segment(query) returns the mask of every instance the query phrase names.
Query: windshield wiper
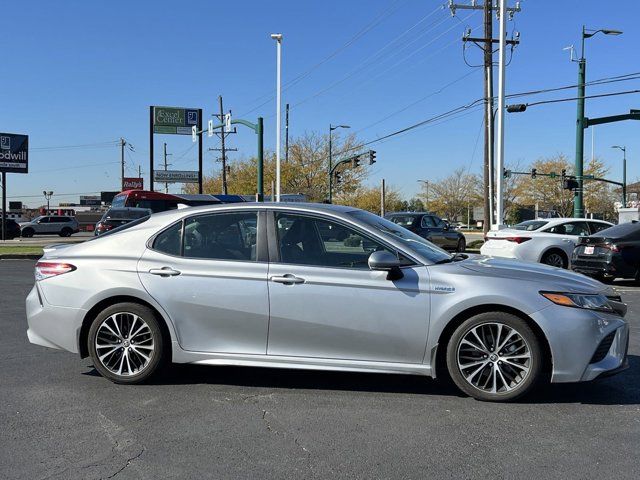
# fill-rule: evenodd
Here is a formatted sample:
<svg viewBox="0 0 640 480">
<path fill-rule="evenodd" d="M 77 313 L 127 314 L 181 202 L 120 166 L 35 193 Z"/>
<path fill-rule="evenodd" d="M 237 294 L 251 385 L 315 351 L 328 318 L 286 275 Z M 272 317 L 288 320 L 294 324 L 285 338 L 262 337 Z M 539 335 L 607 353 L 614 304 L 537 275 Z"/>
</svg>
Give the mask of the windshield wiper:
<svg viewBox="0 0 640 480">
<path fill-rule="evenodd" d="M 434 263 L 435 265 L 442 264 L 450 263 L 459 261 L 464 260 L 468 258 L 468 256 L 462 253 L 456 253 L 450 257 L 437 261 Z"/>
</svg>

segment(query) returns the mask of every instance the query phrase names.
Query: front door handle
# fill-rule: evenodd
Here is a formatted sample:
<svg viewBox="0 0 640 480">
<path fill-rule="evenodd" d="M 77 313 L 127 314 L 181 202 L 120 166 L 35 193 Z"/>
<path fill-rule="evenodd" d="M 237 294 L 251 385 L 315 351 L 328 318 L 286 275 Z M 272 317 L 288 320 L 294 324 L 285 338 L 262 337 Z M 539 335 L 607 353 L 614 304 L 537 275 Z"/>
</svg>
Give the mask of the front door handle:
<svg viewBox="0 0 640 480">
<path fill-rule="evenodd" d="M 174 276 L 180 275 L 181 271 L 175 270 L 170 267 L 163 267 L 161 268 L 153 268 L 149 270 L 149 273 L 165 277 Z"/>
<path fill-rule="evenodd" d="M 291 274 L 286 274 L 282 276 L 274 276 L 270 277 L 270 280 L 277 283 L 288 284 L 300 284 L 305 282 L 305 280 L 304 279 Z"/>
</svg>

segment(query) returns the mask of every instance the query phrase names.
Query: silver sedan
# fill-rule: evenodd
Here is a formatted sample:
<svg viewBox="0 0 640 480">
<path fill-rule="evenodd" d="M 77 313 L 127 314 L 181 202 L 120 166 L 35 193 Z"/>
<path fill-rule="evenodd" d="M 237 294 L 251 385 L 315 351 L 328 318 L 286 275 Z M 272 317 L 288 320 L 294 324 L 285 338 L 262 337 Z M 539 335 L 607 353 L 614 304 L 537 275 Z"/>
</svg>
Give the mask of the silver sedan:
<svg viewBox="0 0 640 480">
<path fill-rule="evenodd" d="M 399 226 L 370 213 L 348 207 L 326 205 L 269 203 L 197 207 L 160 213 L 133 222 L 82 244 L 50 246 L 35 267 L 36 282 L 26 301 L 30 342 L 91 357 L 97 372 L 116 383 L 133 384 L 147 380 L 165 362 L 409 374 L 450 378 L 463 392 L 478 399 L 494 401 L 512 400 L 531 390 L 539 380 L 578 383 L 625 369 L 629 331 L 624 304 L 613 289 L 582 275 L 547 266 L 504 259 L 448 253 Z"/>
</svg>

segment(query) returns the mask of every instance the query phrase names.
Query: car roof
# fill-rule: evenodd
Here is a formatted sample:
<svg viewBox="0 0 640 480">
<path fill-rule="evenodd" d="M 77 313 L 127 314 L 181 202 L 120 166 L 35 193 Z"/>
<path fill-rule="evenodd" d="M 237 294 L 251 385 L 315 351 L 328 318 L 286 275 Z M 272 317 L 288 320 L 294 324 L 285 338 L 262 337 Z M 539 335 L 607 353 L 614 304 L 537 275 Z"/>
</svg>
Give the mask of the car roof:
<svg viewBox="0 0 640 480">
<path fill-rule="evenodd" d="M 182 216 L 186 214 L 193 214 L 229 210 L 265 209 L 296 210 L 309 212 L 324 213 L 343 214 L 360 209 L 348 206 L 331 204 L 295 202 L 244 202 L 242 203 L 237 203 L 206 205 L 189 207 L 165 211 L 154 214 L 153 217 L 157 218 L 161 217 Z"/>
<path fill-rule="evenodd" d="M 583 221 L 596 222 L 609 224 L 611 223 L 603 220 L 583 218 L 562 217 L 560 218 L 540 218 L 532 220 L 528 220 L 527 222 L 542 221 L 548 222 L 547 225 L 550 226 L 554 225 L 568 222 L 573 221 Z M 524 223 L 523 221 L 519 223 Z"/>
</svg>

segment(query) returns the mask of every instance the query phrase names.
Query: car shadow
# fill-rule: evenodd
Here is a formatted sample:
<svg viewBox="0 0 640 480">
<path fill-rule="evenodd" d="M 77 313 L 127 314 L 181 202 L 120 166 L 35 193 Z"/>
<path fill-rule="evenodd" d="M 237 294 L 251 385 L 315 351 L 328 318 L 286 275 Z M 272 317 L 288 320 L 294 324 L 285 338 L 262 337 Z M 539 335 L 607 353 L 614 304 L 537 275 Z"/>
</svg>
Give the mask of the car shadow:
<svg viewBox="0 0 640 480">
<path fill-rule="evenodd" d="M 257 388 L 269 388 L 301 390 L 370 392 L 427 395 L 442 395 L 456 397 L 466 397 L 447 381 L 438 381 L 420 376 L 380 374 L 352 372 L 335 372 L 269 368 L 221 366 L 216 367 L 184 364 L 173 364 L 165 368 L 163 372 L 152 379 L 146 384 L 151 386 L 172 385 L 210 384 Z M 548 384 L 540 386 L 530 394 L 516 402 L 522 404 L 574 403 L 593 405 L 640 405 L 640 356 L 629 354 L 629 368 L 617 375 L 588 382 L 565 384 Z M 100 375 L 92 368 L 83 375 L 98 376 Z"/>
</svg>

